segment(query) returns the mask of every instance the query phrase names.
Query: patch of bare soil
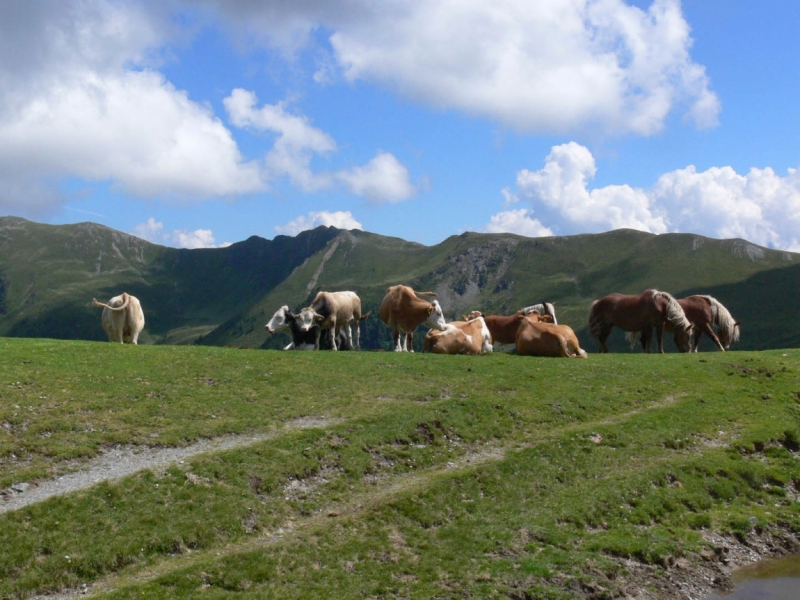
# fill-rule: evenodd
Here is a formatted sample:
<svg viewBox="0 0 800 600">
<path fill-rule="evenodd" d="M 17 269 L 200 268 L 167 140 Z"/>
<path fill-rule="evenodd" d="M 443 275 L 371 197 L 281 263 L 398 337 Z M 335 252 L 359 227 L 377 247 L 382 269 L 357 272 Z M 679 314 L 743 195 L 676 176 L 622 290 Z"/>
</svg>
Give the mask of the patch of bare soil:
<svg viewBox="0 0 800 600">
<path fill-rule="evenodd" d="M 620 559 L 624 574 L 610 578 L 599 570 L 595 572 L 597 579 L 591 583 L 563 582 L 564 587 L 571 590 L 578 599 L 593 600 L 620 598 L 627 600 L 703 600 L 714 592 L 728 592 L 733 590 L 734 584 L 731 573 L 742 567 L 764 559 L 800 553 L 800 541 L 797 536 L 785 531 L 754 531 L 743 537 L 723 536 L 709 532 L 703 535 L 711 547 L 698 554 L 675 560 L 663 565 L 649 565 L 630 559 Z"/>
<path fill-rule="evenodd" d="M 42 501 L 57 495 L 64 494 L 84 489 L 101 482 L 119 479 L 144 469 L 162 469 L 170 465 L 178 463 L 202 453 L 223 451 L 253 444 L 275 437 L 278 432 L 256 434 L 232 435 L 201 441 L 183 448 L 156 448 L 126 445 L 108 449 L 103 454 L 80 465 L 79 470 L 54 479 L 49 479 L 26 483 L 17 483 L 4 490 L 0 490 L 0 513 L 16 510 L 33 503 Z M 304 417 L 284 424 L 284 430 L 288 430 L 328 426 L 332 422 L 321 417 Z"/>
</svg>

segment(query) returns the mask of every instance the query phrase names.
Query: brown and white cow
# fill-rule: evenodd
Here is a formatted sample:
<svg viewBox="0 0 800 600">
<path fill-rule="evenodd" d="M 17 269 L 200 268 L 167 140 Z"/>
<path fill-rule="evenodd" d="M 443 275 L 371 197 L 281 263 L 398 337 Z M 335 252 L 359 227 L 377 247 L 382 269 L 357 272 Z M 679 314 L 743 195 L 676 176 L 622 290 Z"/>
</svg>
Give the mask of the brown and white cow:
<svg viewBox="0 0 800 600">
<path fill-rule="evenodd" d="M 499 315 L 485 315 L 478 311 L 473 311 L 468 315 L 464 316 L 465 320 L 472 320 L 479 317 L 483 318 L 491 334 L 491 339 L 492 343 L 500 343 L 515 344 L 517 331 L 526 314 L 523 309 L 512 315 L 505 316 Z"/>
<path fill-rule="evenodd" d="M 93 298 L 92 304 L 104 308 L 101 318 L 102 326 L 108 337 L 110 342 L 127 343 L 137 344 L 139 335 L 144 328 L 145 320 L 139 300 L 135 297 L 125 293 L 110 299 L 107 304 L 102 303 Z"/>
<path fill-rule="evenodd" d="M 478 317 L 469 321 L 456 321 L 447 323 L 444 330 L 429 330 L 423 341 L 423 352 L 446 354 L 466 354 L 471 355 L 492 353 L 491 335 L 483 318 Z"/>
<path fill-rule="evenodd" d="M 578 340 L 573 330 L 568 325 L 556 325 L 551 322 L 549 315 L 545 318 L 534 311 L 524 318 L 519 327 L 516 338 L 516 347 L 518 355 L 537 356 L 583 358 L 587 358 L 587 353 L 580 348 Z"/>
<path fill-rule="evenodd" d="M 313 329 L 315 325 L 319 325 L 315 339 L 315 349 L 319 350 L 321 329 L 328 329 L 330 334 L 332 350 L 337 350 L 336 334 L 341 330 L 345 332 L 349 345 L 355 350 L 360 350 L 360 321 L 367 318 L 369 313 L 362 316 L 361 311 L 361 300 L 355 292 L 349 291 L 339 292 L 319 292 L 310 306 L 302 309 L 296 316 L 296 320 L 302 332 L 307 332 Z M 351 334 L 350 325 L 352 321 L 354 331 Z"/>
<path fill-rule="evenodd" d="M 443 330 L 446 324 L 441 307 L 437 300 L 430 302 L 418 296 L 437 296 L 432 292 L 415 292 L 412 288 L 402 285 L 395 285 L 388 288 L 379 308 L 379 314 L 382 321 L 392 330 L 394 351 L 408 351 L 413 352 L 413 333 L 419 325 L 425 325 L 432 329 Z"/>
</svg>

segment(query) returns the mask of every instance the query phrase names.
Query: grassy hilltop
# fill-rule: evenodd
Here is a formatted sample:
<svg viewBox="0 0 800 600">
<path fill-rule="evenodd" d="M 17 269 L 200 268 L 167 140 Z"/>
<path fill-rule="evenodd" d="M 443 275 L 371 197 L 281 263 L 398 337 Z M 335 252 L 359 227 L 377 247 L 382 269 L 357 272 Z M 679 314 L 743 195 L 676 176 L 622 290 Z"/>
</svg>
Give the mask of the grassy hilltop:
<svg viewBox="0 0 800 600">
<path fill-rule="evenodd" d="M 800 285 L 800 255 L 758 247 L 743 240 L 714 240 L 691 234 L 656 235 L 623 229 L 603 234 L 532 239 L 510 234 L 464 233 L 430 247 L 368 232 L 321 227 L 294 237 L 278 236 L 272 241 L 254 237 L 226 248 L 191 250 L 170 249 L 91 223 L 51 227 L 8 216 L 0 219 L 0 336 L 103 340 L 99 310 L 89 305 L 92 297 L 107 299 L 126 290 L 141 299 L 147 322 L 142 340 L 146 343 L 225 345 L 254 348 L 280 348 L 289 341 L 285 335 L 268 338 L 263 325 L 281 304 L 296 309 L 306 306 L 319 290 L 355 290 L 373 316 L 364 323 L 363 347 L 389 349 L 390 333 L 377 317 L 377 308 L 387 287 L 401 282 L 420 290 L 437 292 L 447 318 L 453 319 L 474 308 L 489 313 L 510 313 L 521 307 L 546 300 L 556 303 L 559 321 L 573 326 L 587 351 L 597 348 L 589 339 L 586 324 L 591 301 L 612 292 L 637 293 L 652 286 L 680 296 L 703 292 L 717 297 L 743 325 L 739 350 L 800 346 L 800 304 L 793 300 Z M 612 349 L 627 351 L 621 332 L 611 337 Z"/>
<path fill-rule="evenodd" d="M 88 467 L 93 456 L 188 444 L 232 434 L 243 446 L 214 450 L 0 514 L 0 598 L 21 598 L 58 590 L 87 590 L 102 598 L 572 598 L 613 598 L 643 592 L 666 600 L 692 589 L 698 597 L 715 580 L 723 584 L 741 546 L 767 554 L 797 548 L 800 513 L 800 350 L 656 355 L 632 354 L 594 355 L 579 361 L 496 354 L 476 357 L 386 353 L 295 353 L 212 347 L 159 345 L 125 346 L 94 342 L 0 338 L 0 488 L 43 485 L 47 479 Z"/>
</svg>

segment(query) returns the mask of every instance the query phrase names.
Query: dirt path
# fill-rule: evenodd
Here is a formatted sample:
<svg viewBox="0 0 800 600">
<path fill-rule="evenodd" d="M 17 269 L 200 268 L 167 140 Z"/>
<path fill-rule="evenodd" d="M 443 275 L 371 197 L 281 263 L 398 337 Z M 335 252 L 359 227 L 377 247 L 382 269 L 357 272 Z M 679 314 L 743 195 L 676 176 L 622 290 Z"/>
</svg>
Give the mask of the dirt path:
<svg viewBox="0 0 800 600">
<path fill-rule="evenodd" d="M 304 535 L 311 529 L 324 526 L 333 518 L 362 514 L 399 495 L 429 486 L 435 479 L 461 471 L 465 472 L 490 462 L 503 460 L 509 453 L 537 445 L 569 432 L 590 432 L 594 427 L 619 423 L 641 412 L 644 408 L 634 410 L 590 423 L 573 423 L 541 437 L 535 436 L 523 443 L 513 443 L 506 446 L 490 445 L 472 448 L 460 458 L 422 470 L 400 475 L 383 474 L 364 492 L 350 496 L 347 502 L 335 502 L 304 518 L 293 518 L 273 531 L 262 531 L 260 535 L 218 548 L 188 552 L 182 555 L 165 557 L 156 565 L 129 568 L 123 573 L 114 573 L 80 588 L 49 595 L 35 596 L 35 600 L 73 600 L 107 592 L 126 586 L 144 583 L 179 569 L 187 568 L 210 556 L 231 555 L 269 546 Z M 625 568 L 619 580 L 591 584 L 577 597 L 594 598 L 604 595 L 603 584 L 622 590 L 628 600 L 658 600 L 669 599 L 702 600 L 715 588 L 730 589 L 732 570 L 765 557 L 800 551 L 800 544 L 790 532 L 761 532 L 740 540 L 708 534 L 709 550 L 698 556 L 681 558 L 668 565 L 647 565 L 628 559 L 619 559 Z M 145 468 L 154 468 L 179 461 L 203 452 L 213 452 L 247 445 L 280 435 L 279 431 L 257 436 L 232 436 L 198 444 L 182 449 L 167 449 L 136 454 L 128 450 L 104 455 L 87 471 L 73 474 L 72 488 L 61 487 L 58 479 L 36 487 L 46 489 L 30 496 L 25 505 L 60 493 L 88 487 L 102 480 L 115 479 Z M 307 419 L 286 424 L 286 428 L 321 427 L 331 425 L 330 421 Z M 646 408 L 655 408 L 677 402 L 675 397 L 651 404 Z"/>
<path fill-rule="evenodd" d="M 82 490 L 101 482 L 116 480 L 144 469 L 156 469 L 179 463 L 202 453 L 217 452 L 250 445 L 275 437 L 288 430 L 329 426 L 334 422 L 320 417 L 313 417 L 294 420 L 285 424 L 283 429 L 273 432 L 251 435 L 231 435 L 209 440 L 204 440 L 183 448 L 154 448 L 135 446 L 127 446 L 115 448 L 81 465 L 80 470 L 57 478 L 41 481 L 34 484 L 16 484 L 2 492 L 0 496 L 0 514 L 19 509 L 30 504 L 46 500 L 54 496 Z"/>
</svg>

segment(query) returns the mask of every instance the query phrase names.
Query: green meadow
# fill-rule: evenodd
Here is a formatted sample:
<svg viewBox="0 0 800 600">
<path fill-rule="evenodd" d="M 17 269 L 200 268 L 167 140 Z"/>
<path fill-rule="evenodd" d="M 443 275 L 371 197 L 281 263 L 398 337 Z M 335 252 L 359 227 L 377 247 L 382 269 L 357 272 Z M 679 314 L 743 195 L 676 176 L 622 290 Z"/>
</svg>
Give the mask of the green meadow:
<svg viewBox="0 0 800 600">
<path fill-rule="evenodd" d="M 709 352 L 692 355 L 593 354 L 586 360 L 532 358 L 500 353 L 478 357 L 376 352 L 290 352 L 195 346 L 125 346 L 95 342 L 0 338 L 0 491 L 21 483 L 35 484 L 85 468 L 93 458 L 115 448 L 183 447 L 223 436 L 262 437 L 227 451 L 210 451 L 0 514 L 0 598 L 21 598 L 84 587 L 100 598 L 559 598 L 620 596 L 631 561 L 659 569 L 712 552 L 707 533 L 744 537 L 754 530 L 796 533 L 800 528 L 800 350 Z"/>
</svg>

